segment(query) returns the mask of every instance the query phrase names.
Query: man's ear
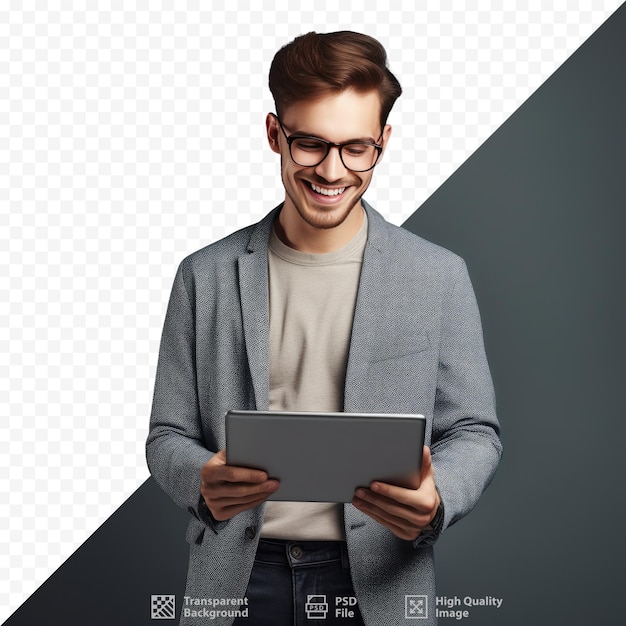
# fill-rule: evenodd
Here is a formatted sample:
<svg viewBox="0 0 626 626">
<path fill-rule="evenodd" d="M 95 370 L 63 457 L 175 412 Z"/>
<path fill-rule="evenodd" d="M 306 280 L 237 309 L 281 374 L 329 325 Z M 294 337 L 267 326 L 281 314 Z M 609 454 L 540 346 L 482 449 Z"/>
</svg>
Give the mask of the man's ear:
<svg viewBox="0 0 626 626">
<path fill-rule="evenodd" d="M 383 151 L 380 156 L 379 161 L 381 160 L 385 153 L 388 141 L 391 135 L 392 130 L 392 126 L 388 124 L 384 125 L 382 140 L 381 140 L 383 147 Z"/>
<path fill-rule="evenodd" d="M 280 148 L 278 138 L 280 131 L 279 125 L 276 117 L 269 112 L 266 117 L 266 132 L 269 145 L 272 150 L 280 155 Z"/>
</svg>

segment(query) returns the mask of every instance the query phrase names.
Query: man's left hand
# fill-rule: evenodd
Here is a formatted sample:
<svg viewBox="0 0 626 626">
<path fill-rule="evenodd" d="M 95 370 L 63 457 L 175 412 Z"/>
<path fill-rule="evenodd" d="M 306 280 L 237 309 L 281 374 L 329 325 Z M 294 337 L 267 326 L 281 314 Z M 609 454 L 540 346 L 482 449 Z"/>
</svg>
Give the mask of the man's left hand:
<svg viewBox="0 0 626 626">
<path fill-rule="evenodd" d="M 375 481 L 370 484 L 369 489 L 360 487 L 356 491 L 352 503 L 355 507 L 389 529 L 399 538 L 407 540 L 415 540 L 435 516 L 440 500 L 435 484 L 430 449 L 424 445 L 423 457 L 420 478 L 420 483 L 418 489 L 412 489 Z"/>
</svg>

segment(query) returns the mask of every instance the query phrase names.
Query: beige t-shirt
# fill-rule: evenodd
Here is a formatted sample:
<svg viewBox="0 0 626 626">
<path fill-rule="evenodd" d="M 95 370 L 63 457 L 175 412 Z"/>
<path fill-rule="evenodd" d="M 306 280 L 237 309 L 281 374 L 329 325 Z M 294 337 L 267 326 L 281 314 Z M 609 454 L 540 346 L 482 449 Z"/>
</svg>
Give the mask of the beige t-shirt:
<svg viewBox="0 0 626 626">
<path fill-rule="evenodd" d="M 313 254 L 298 251 L 283 244 L 273 230 L 269 242 L 270 375 L 269 410 L 316 411 L 342 411 L 346 368 L 359 278 L 367 235 L 367 219 L 364 212 L 364 221 L 360 230 L 347 245 L 331 253 Z M 268 502 L 261 536 L 285 539 L 316 540 L 345 540 L 342 504 L 331 503 Z"/>
</svg>

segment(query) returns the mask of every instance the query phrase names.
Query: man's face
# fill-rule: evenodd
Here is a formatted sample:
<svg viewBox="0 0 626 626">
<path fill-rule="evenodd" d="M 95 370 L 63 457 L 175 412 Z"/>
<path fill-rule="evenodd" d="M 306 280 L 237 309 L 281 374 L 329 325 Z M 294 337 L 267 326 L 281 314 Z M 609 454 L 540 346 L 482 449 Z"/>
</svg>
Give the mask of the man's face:
<svg viewBox="0 0 626 626">
<path fill-rule="evenodd" d="M 291 212 L 312 227 L 318 229 L 328 229 L 341 226 L 355 208 L 361 208 L 360 200 L 371 181 L 373 170 L 358 173 L 347 169 L 341 161 L 338 149 L 333 147 L 325 159 L 318 166 L 306 167 L 298 165 L 291 159 L 286 139 L 275 117 L 267 115 L 267 133 L 271 148 L 281 155 L 281 174 L 286 193 L 284 211 Z M 286 109 L 280 117 L 287 136 L 294 134 L 312 136 L 338 143 L 354 140 L 377 142 L 385 146 L 392 129 L 388 124 L 382 130 L 380 124 L 380 99 L 377 91 L 358 93 L 352 90 L 346 90 L 336 95 L 327 96 L 313 101 L 297 102 Z"/>
</svg>

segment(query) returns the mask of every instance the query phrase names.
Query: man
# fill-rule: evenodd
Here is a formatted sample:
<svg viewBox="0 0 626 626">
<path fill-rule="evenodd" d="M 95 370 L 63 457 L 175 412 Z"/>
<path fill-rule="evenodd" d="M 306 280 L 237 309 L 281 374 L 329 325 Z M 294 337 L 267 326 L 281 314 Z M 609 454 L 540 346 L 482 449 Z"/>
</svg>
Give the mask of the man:
<svg viewBox="0 0 626 626">
<path fill-rule="evenodd" d="M 181 263 L 172 290 L 161 345 L 147 453 L 151 473 L 166 492 L 192 514 L 186 537 L 191 547 L 186 596 L 193 599 L 221 599 L 211 624 L 281 625 L 310 623 L 311 608 L 323 595 L 330 606 L 325 623 L 384 625 L 412 623 L 405 618 L 405 595 L 422 596 L 412 608 L 425 624 L 436 623 L 432 545 L 444 529 L 470 511 L 493 475 L 501 453 L 492 386 L 484 350 L 479 316 L 465 264 L 459 257 L 386 222 L 362 198 L 392 134 L 386 118 L 402 88 L 386 66 L 386 52 L 376 40 L 353 32 L 301 36 L 277 52 L 270 70 L 270 86 L 277 109 L 265 119 L 269 145 L 280 157 L 285 201 L 261 221 L 189 256 Z M 231 409 L 251 409 L 423 413 L 427 420 L 426 444 L 419 487 L 412 489 L 377 482 L 357 490 L 350 504 L 264 502 L 281 486 L 264 472 L 225 465 L 224 413 Z M 335 619 L 336 599 L 355 596 L 358 604 Z M 181 624 L 202 623 L 202 613 L 183 607 Z"/>
</svg>

